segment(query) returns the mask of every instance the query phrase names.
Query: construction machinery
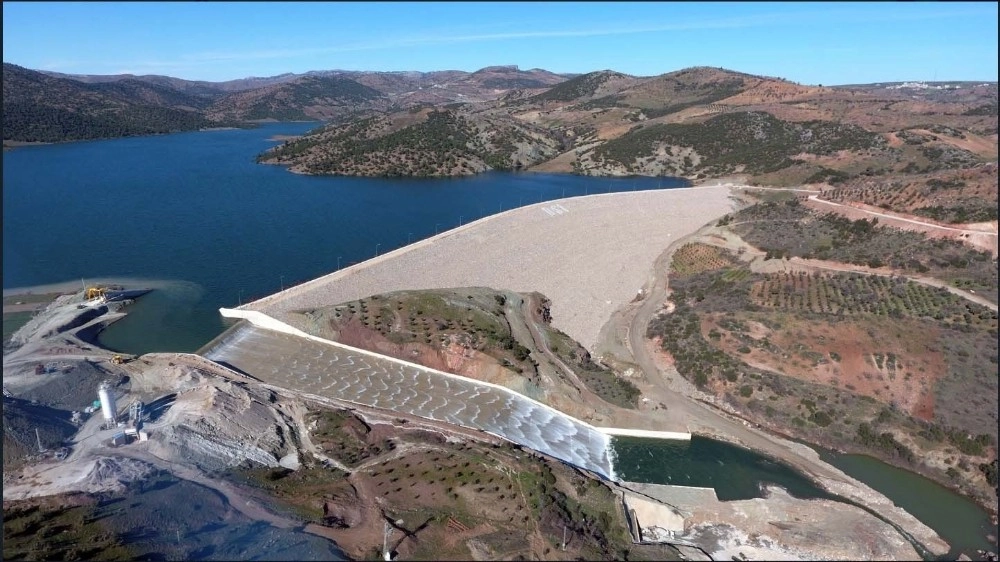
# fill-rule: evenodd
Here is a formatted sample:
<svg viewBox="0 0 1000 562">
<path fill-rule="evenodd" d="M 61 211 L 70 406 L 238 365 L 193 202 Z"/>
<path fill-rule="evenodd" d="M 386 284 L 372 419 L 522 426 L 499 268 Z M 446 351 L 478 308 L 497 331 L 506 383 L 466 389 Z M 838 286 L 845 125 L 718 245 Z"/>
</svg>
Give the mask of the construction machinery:
<svg viewBox="0 0 1000 562">
<path fill-rule="evenodd" d="M 121 355 L 116 354 L 111 358 L 110 362 L 115 365 L 121 365 L 125 363 L 126 362 L 123 356 Z"/>
<path fill-rule="evenodd" d="M 105 297 L 108 288 L 102 287 L 92 286 L 87 288 L 86 287 L 85 296 L 87 300 Z"/>
</svg>

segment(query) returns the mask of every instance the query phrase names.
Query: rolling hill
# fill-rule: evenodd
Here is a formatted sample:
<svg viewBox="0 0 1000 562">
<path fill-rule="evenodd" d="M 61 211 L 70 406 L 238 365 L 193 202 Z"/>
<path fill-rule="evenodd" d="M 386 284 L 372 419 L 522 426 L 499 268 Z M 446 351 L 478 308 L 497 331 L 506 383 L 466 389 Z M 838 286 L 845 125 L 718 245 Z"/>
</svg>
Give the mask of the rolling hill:
<svg viewBox="0 0 1000 562">
<path fill-rule="evenodd" d="M 443 176 L 476 174 L 488 170 L 520 169 L 588 175 L 665 175 L 699 179 L 737 175 L 748 181 L 777 185 L 840 184 L 884 177 L 963 170 L 997 160 L 997 83 L 893 83 L 830 87 L 801 85 L 786 80 L 711 67 L 695 67 L 650 77 L 632 76 L 608 69 L 575 76 L 513 66 L 491 66 L 476 71 L 390 72 L 330 70 L 210 83 L 160 76 L 77 76 L 40 73 L 4 64 L 4 141 L 54 141 L 157 133 L 252 121 L 279 120 L 319 120 L 329 125 L 260 156 L 259 162 L 281 164 L 298 173 L 379 176 Z M 954 216 L 986 216 L 965 204 Z M 951 211 L 933 209 L 927 212 L 944 216 Z"/>
<path fill-rule="evenodd" d="M 204 103 L 200 98 L 170 89 L 128 80 L 112 83 L 88 84 L 68 79 L 52 77 L 14 65 L 3 63 L 3 141 L 50 142 L 156 134 L 192 130 L 214 126 L 197 108 Z"/>
<path fill-rule="evenodd" d="M 261 88 L 226 94 L 208 107 L 206 113 L 212 120 L 282 120 L 286 121 L 307 120 L 327 120 L 347 114 L 368 109 L 386 109 L 389 104 L 388 98 L 381 92 L 350 79 L 336 76 L 303 76 L 287 82 Z"/>
</svg>

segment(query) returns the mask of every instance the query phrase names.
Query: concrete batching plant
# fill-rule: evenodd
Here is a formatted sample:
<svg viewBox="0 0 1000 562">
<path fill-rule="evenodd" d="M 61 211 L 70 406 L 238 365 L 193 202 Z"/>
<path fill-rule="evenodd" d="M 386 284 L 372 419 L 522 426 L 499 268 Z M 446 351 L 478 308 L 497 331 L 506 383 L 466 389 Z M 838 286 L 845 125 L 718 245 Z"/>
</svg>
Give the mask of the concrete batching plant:
<svg viewBox="0 0 1000 562">
<path fill-rule="evenodd" d="M 117 419 L 117 409 L 113 389 L 109 382 L 104 382 L 99 387 L 98 392 L 102 411 L 106 424 L 112 427 L 116 425 Z"/>
</svg>

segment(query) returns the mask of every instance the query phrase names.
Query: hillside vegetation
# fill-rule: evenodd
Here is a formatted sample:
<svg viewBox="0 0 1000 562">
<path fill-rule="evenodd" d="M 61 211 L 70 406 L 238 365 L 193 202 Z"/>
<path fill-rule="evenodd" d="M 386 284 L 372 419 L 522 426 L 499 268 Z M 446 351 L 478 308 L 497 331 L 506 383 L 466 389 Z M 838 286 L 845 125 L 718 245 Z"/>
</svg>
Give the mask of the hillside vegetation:
<svg viewBox="0 0 1000 562">
<path fill-rule="evenodd" d="M 845 196 L 886 202 L 906 190 L 908 212 L 949 222 L 990 220 L 996 213 L 990 194 L 938 193 L 926 198 L 911 193 L 919 177 L 970 170 L 997 160 L 997 84 L 956 83 L 940 90 L 864 85 L 845 87 L 802 86 L 783 79 L 700 66 L 650 77 L 634 77 L 607 69 L 575 76 L 497 65 L 469 73 L 460 71 L 412 72 L 318 71 L 216 83 L 188 81 L 162 76 L 56 76 L 4 65 L 4 141 L 54 141 L 190 130 L 208 126 L 267 120 L 318 120 L 328 126 L 260 156 L 259 162 L 287 165 L 295 173 L 367 176 L 461 176 L 487 171 L 525 169 L 599 176 L 614 175 L 678 176 L 693 180 L 737 175 L 752 183 L 771 185 L 819 184 L 848 187 L 872 182 L 897 183 L 876 196 L 857 193 Z"/>
<path fill-rule="evenodd" d="M 389 293 L 321 309 L 302 311 L 297 326 L 309 333 L 434 368 L 501 385 L 561 409 L 580 407 L 566 400 L 584 387 L 604 402 L 621 408 L 636 409 L 640 393 L 634 385 L 611 370 L 594 362 L 587 351 L 573 339 L 549 325 L 548 303 L 542 295 L 505 292 L 482 288 L 462 288 Z"/>
<path fill-rule="evenodd" d="M 891 267 L 905 273 L 930 276 L 947 281 L 959 287 L 970 288 L 993 301 L 997 302 L 998 261 L 989 254 L 972 249 L 956 241 L 941 239 L 930 239 L 920 233 L 904 231 L 879 225 L 877 218 L 852 220 L 832 213 L 822 213 L 809 209 L 794 199 L 786 202 L 764 202 L 743 209 L 727 218 L 731 223 L 729 228 L 749 243 L 775 258 L 790 257 L 812 258 L 875 267 Z"/>
<path fill-rule="evenodd" d="M 315 174 L 396 176 L 444 176 L 467 175 L 489 170 L 511 170 L 529 166 L 557 153 L 558 141 L 503 114 L 471 114 L 461 109 L 416 109 L 388 117 L 372 117 L 346 125 L 329 127 L 300 139 L 286 142 L 260 156 L 258 162 L 291 165 L 293 171 Z"/>
<path fill-rule="evenodd" d="M 207 108 L 207 114 L 214 119 L 262 120 L 267 119 L 286 121 L 327 119 L 366 109 L 387 107 L 388 103 L 384 94 L 374 89 L 347 78 L 318 76 L 307 76 L 295 81 L 253 90 L 226 95 Z"/>
<path fill-rule="evenodd" d="M 782 121 L 765 112 L 745 112 L 716 116 L 697 124 L 655 124 L 635 127 L 625 134 L 594 149 L 588 160 L 600 166 L 621 166 L 628 175 L 641 171 L 645 166 L 658 163 L 676 154 L 685 154 L 679 162 L 672 162 L 662 171 L 669 175 L 685 175 L 720 176 L 738 172 L 742 173 L 759 174 L 776 171 L 794 165 L 790 158 L 800 153 L 828 155 L 840 150 L 857 151 L 875 150 L 887 146 L 883 138 L 858 126 L 818 121 L 795 123 Z"/>
<path fill-rule="evenodd" d="M 199 98 L 160 88 L 131 82 L 88 85 L 71 80 L 51 77 L 4 62 L 3 69 L 3 139 L 27 142 L 52 142 L 155 134 L 193 130 L 217 125 L 198 112 L 197 107 L 205 102 Z"/>
<path fill-rule="evenodd" d="M 678 372 L 699 387 L 720 397 L 752 422 L 827 447 L 873 455 L 971 493 L 985 505 L 996 501 L 995 463 L 997 438 L 997 313 L 947 292 L 895 278 L 837 273 L 755 273 L 737 256 L 721 249 L 693 243 L 675 252 L 670 282 L 672 310 L 652 320 L 648 332 L 672 358 Z M 860 247 L 864 237 L 845 243 L 845 247 Z"/>
</svg>

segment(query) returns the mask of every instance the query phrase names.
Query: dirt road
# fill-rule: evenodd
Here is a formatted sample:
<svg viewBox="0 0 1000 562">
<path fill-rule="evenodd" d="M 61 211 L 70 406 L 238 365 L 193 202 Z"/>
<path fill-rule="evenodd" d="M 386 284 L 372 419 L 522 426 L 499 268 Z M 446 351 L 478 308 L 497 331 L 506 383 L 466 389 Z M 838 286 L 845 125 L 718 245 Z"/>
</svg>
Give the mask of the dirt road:
<svg viewBox="0 0 1000 562">
<path fill-rule="evenodd" d="M 756 273 L 769 273 L 782 271 L 811 273 L 818 270 L 902 278 L 931 287 L 942 288 L 957 296 L 988 308 L 993 311 L 998 311 L 998 305 L 986 298 L 972 291 L 957 288 L 940 279 L 912 274 L 886 267 L 876 268 L 862 265 L 794 257 L 778 260 L 764 260 L 766 253 L 750 245 L 727 229 L 718 227 L 707 227 L 701 231 L 701 242 L 730 250 L 735 253 L 742 252 L 745 259 L 751 258 L 750 269 Z"/>
<path fill-rule="evenodd" d="M 941 554 L 948 552 L 948 545 L 931 529 L 874 490 L 821 460 L 816 452 L 810 448 L 764 432 L 725 410 L 723 406 L 712 407 L 705 404 L 717 404 L 714 398 L 700 391 L 687 381 L 671 366 L 657 360 L 655 344 L 646 338 L 647 328 L 652 317 L 664 307 L 669 291 L 667 272 L 673 253 L 684 244 L 713 230 L 709 225 L 689 236 L 676 241 L 656 259 L 649 280 L 641 293 L 641 300 L 628 305 L 613 317 L 611 323 L 619 324 L 607 326 L 601 332 L 606 338 L 623 337 L 622 346 L 606 341 L 599 344 L 605 349 L 616 349 L 617 353 L 628 356 L 619 358 L 639 366 L 650 386 L 644 390 L 645 399 L 662 404 L 667 410 L 667 418 L 675 428 L 686 427 L 692 434 L 700 434 L 735 443 L 780 460 L 804 472 L 829 491 L 851 499 L 872 509 L 890 521 L 907 530 L 930 551 Z"/>
</svg>

